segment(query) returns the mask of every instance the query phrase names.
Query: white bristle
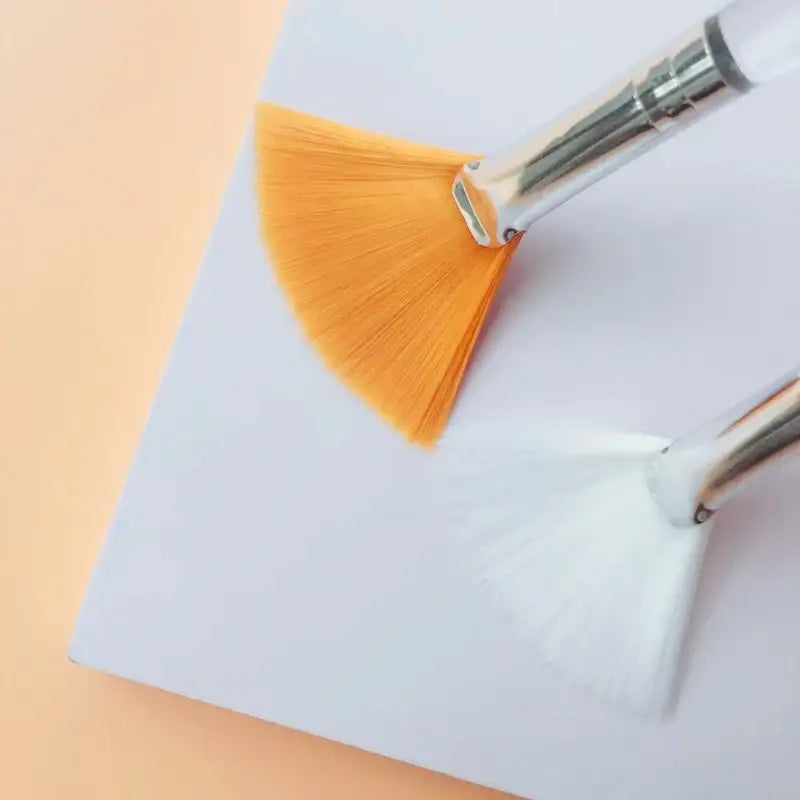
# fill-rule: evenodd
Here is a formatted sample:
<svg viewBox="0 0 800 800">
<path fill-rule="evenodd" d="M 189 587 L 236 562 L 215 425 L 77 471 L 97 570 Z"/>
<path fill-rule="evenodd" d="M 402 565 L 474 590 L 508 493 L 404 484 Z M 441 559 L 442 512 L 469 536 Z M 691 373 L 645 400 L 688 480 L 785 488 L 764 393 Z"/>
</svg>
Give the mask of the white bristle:
<svg viewBox="0 0 800 800">
<path fill-rule="evenodd" d="M 478 436 L 454 428 L 438 452 L 442 490 L 446 491 L 475 549 L 476 578 L 485 581 L 493 597 L 514 623 L 515 628 L 568 680 L 595 696 L 645 715 L 663 715 L 670 707 L 680 664 L 680 656 L 709 527 L 673 528 L 654 502 L 646 482 L 646 466 L 668 441 L 650 436 L 556 429 L 482 431 Z"/>
</svg>

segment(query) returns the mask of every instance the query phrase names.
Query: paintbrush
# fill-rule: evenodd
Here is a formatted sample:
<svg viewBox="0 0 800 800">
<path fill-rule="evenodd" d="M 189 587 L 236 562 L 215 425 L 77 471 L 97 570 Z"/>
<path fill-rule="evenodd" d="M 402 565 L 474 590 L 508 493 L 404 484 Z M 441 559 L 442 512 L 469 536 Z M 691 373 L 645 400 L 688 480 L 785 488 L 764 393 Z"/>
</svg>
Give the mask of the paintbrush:
<svg viewBox="0 0 800 800">
<path fill-rule="evenodd" d="M 477 553 L 475 572 L 518 631 L 566 678 L 601 699 L 612 701 L 646 715 L 663 715 L 673 707 L 684 639 L 704 551 L 715 513 L 734 494 L 781 457 L 796 451 L 800 441 L 800 368 L 697 431 L 672 442 L 657 436 L 533 426 L 449 430 L 437 452 L 438 489 L 456 511 Z"/>
<path fill-rule="evenodd" d="M 414 442 L 432 446 L 444 428 L 491 301 L 521 236 L 532 223 L 593 183 L 736 98 L 800 62 L 800 0 L 738 0 L 702 22 L 609 87 L 508 149 L 484 158 L 378 135 L 268 103 L 258 105 L 255 132 L 260 223 L 274 269 L 306 334 L 332 370 L 384 418 Z"/>
</svg>

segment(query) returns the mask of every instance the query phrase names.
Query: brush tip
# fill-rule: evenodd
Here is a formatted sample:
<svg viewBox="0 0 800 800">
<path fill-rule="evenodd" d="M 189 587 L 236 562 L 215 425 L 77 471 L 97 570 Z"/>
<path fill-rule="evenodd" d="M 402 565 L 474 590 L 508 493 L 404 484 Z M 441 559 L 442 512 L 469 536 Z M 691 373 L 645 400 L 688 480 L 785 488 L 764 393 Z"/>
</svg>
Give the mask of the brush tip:
<svg viewBox="0 0 800 800">
<path fill-rule="evenodd" d="M 437 442 L 445 426 L 492 299 L 518 242 L 493 250 L 479 246 L 469 233 L 450 194 L 455 174 L 473 155 L 405 141 L 335 123 L 268 103 L 261 103 L 256 118 L 257 187 L 262 235 L 275 273 L 304 332 L 330 369 L 377 413 L 411 441 L 429 447 Z"/>
<path fill-rule="evenodd" d="M 664 718 L 672 710 L 686 631 L 708 531 L 708 524 L 690 529 L 673 527 L 654 501 L 647 483 L 646 468 L 662 445 L 657 437 L 568 431 L 541 430 L 528 437 L 521 427 L 505 426 L 515 435 L 489 441 L 485 436 L 467 437 L 458 444 L 446 436 L 440 464 L 442 486 L 459 498 L 461 525 L 474 555 L 474 576 L 486 587 L 515 632 L 556 671 L 587 694 L 644 716 Z"/>
</svg>

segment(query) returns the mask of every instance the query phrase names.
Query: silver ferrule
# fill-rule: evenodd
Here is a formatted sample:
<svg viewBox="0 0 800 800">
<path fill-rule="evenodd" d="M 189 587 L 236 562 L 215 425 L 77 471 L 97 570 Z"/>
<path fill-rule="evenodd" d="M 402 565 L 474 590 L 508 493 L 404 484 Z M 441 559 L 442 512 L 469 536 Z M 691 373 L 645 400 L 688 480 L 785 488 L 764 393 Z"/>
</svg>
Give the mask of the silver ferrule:
<svg viewBox="0 0 800 800">
<path fill-rule="evenodd" d="M 491 247 L 501 246 L 538 219 L 593 183 L 654 147 L 658 143 L 746 91 L 752 86 L 736 65 L 715 16 L 626 77 L 542 130 L 505 150 L 464 166 L 454 181 L 453 196 L 477 243 Z"/>
<path fill-rule="evenodd" d="M 657 502 L 673 524 L 687 526 L 705 522 L 727 498 L 765 468 L 800 447 L 800 370 L 795 370 L 719 419 L 690 435 L 676 440 L 653 460 L 649 474 L 650 488 Z"/>
</svg>

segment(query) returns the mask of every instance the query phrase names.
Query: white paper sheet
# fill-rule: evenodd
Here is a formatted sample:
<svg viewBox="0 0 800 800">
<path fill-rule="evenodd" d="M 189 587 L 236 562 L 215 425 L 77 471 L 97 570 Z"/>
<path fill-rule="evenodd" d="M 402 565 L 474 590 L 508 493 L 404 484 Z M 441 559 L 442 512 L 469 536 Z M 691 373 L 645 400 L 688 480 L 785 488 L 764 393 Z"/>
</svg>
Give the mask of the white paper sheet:
<svg viewBox="0 0 800 800">
<path fill-rule="evenodd" d="M 800 604 L 799 468 L 790 466 L 722 512 L 705 565 L 678 716 L 666 725 L 644 723 L 580 697 L 551 674 L 514 634 L 469 577 L 468 555 L 449 519 L 431 506 L 425 487 L 430 457 L 406 445 L 329 374 L 300 335 L 270 272 L 257 233 L 251 139 L 247 136 L 155 404 L 77 624 L 69 655 L 83 664 L 487 785 L 548 800 L 795 797 L 800 729 L 800 644 L 794 612 Z M 598 185 L 541 221 L 519 249 L 469 373 L 452 425 L 520 413 L 674 435 L 716 413 L 799 360 L 800 278 L 798 239 L 800 111 L 785 98 L 800 96 L 797 76 L 752 95 Z M 443 145 L 485 152 L 545 121 L 715 7 L 687 0 L 674 0 L 667 19 L 656 2 L 568 0 L 405 0 L 401 2 L 293 0 L 263 93 L 265 98 L 349 123 Z"/>
</svg>

